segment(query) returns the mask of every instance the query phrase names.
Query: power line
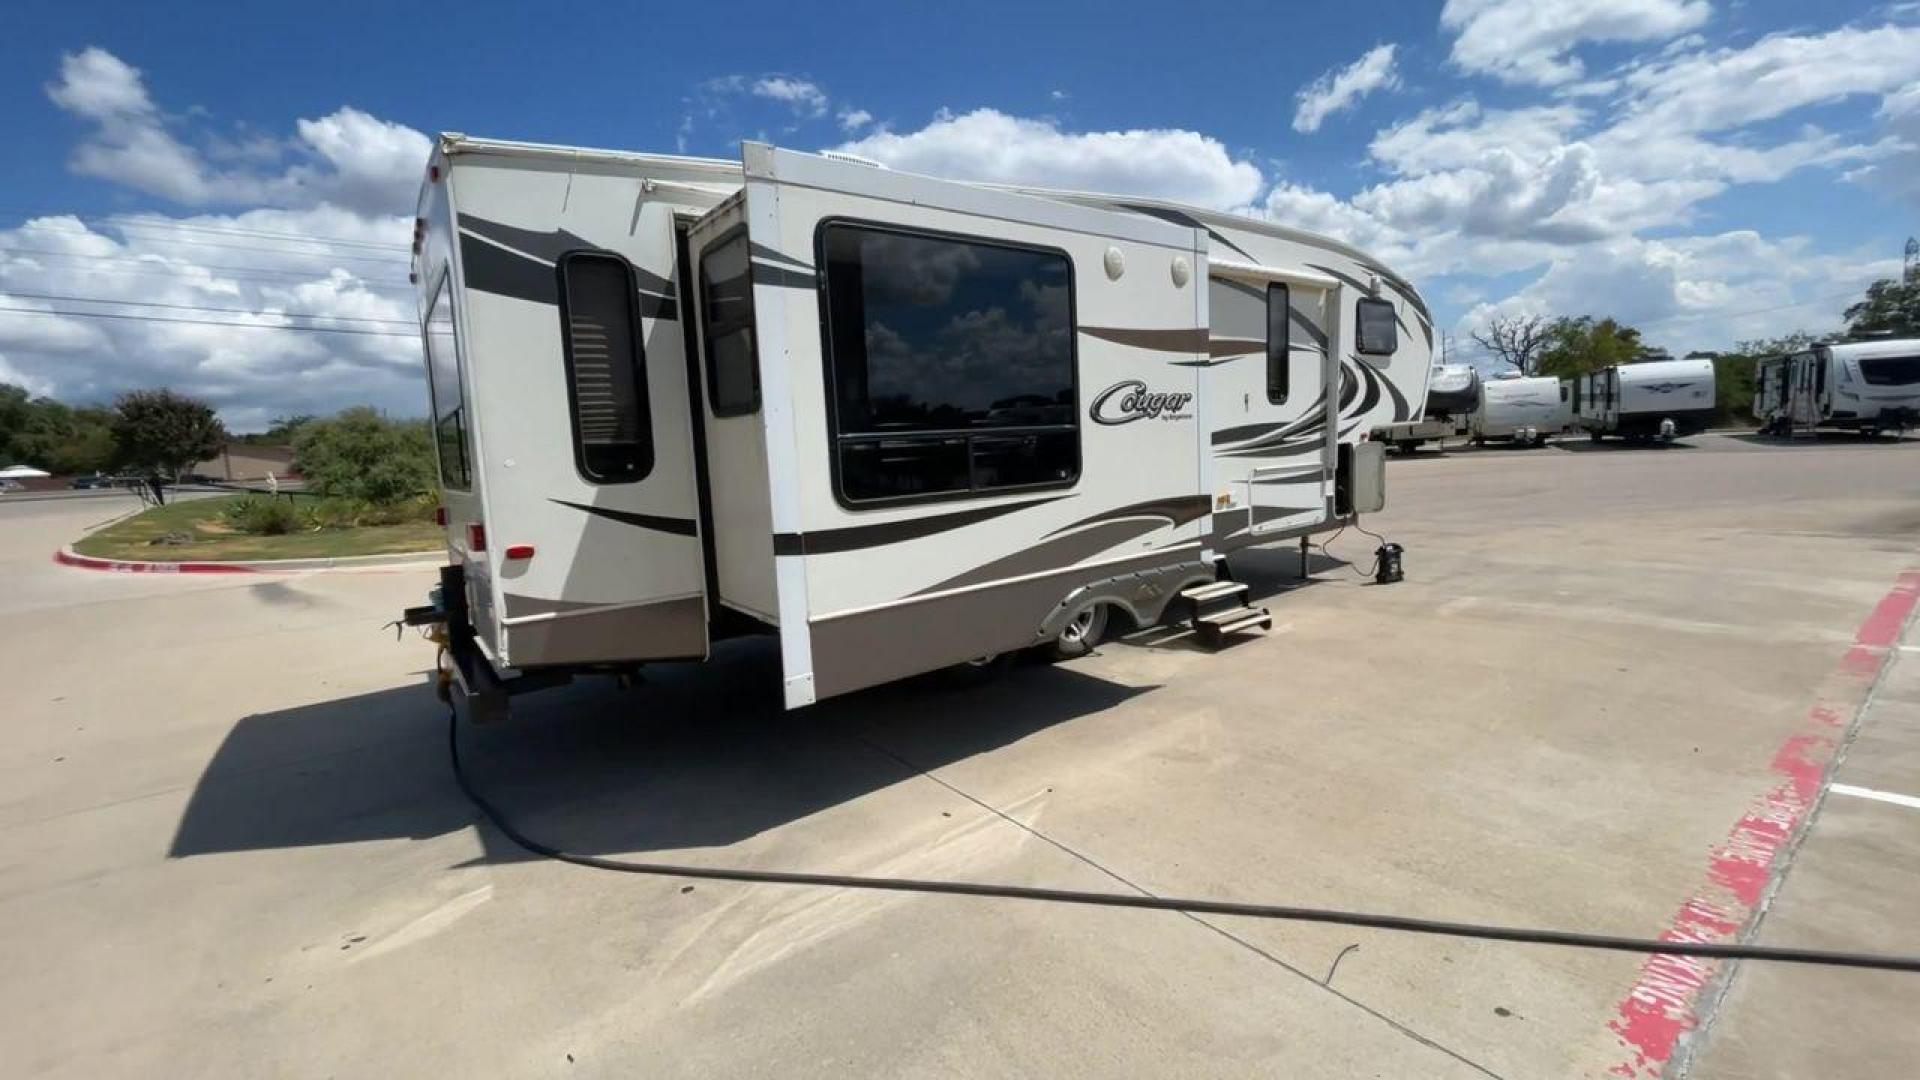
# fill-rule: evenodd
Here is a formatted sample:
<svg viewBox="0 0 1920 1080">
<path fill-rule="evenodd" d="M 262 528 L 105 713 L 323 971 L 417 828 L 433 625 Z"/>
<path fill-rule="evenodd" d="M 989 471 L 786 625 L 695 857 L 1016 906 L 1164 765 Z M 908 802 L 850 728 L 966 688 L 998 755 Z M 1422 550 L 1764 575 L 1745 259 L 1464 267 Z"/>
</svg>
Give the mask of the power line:
<svg viewBox="0 0 1920 1080">
<path fill-rule="evenodd" d="M 0 252 L 51 257 L 113 262 L 133 262 L 139 265 L 152 266 L 141 262 L 139 255 L 102 255 L 5 246 L 0 246 Z M 268 275 L 310 281 L 323 276 L 314 272 L 275 270 L 269 268 L 228 266 L 195 262 L 191 264 L 195 268 L 233 273 L 237 275 L 257 277 Z M 163 272 L 178 276 L 185 276 L 178 267 L 156 267 L 146 272 Z M 382 284 L 391 288 L 407 288 L 396 281 L 368 282 L 368 284 Z M 122 272 L 144 272 L 137 270 L 126 270 Z"/>
<path fill-rule="evenodd" d="M 181 222 L 177 223 L 165 218 L 138 218 L 125 215 L 88 215 L 62 210 L 34 210 L 15 206 L 0 208 L 2 212 L 25 218 L 56 216 L 76 218 L 84 222 L 90 220 L 120 229 L 131 228 L 182 230 L 219 235 L 242 236 L 399 251 L 408 251 L 408 245 L 396 242 L 381 242 L 353 239 L 320 234 L 282 232 L 236 228 L 225 228 Z"/>
<path fill-rule="evenodd" d="M 0 297 L 18 298 L 65 302 L 160 308 L 211 313 L 226 313 L 316 319 L 328 319 L 414 327 L 414 320 L 288 311 L 272 311 L 259 309 L 111 299 L 81 296 L 19 292 L 0 287 Z"/>
<path fill-rule="evenodd" d="M 282 326 L 224 321 L 175 318 L 118 313 L 109 313 L 61 310 L 49 310 L 0 306 L 0 311 L 35 315 L 91 318 L 207 326 L 302 333 L 329 333 L 365 336 L 380 336 L 418 338 L 417 333 L 341 327 L 299 326 Z"/>
<path fill-rule="evenodd" d="M 391 265 L 407 265 L 410 260 L 398 256 L 363 254 L 343 254 L 327 251 L 303 251 L 287 248 L 255 244 L 225 244 L 213 241 L 173 237 L 161 238 L 135 234 L 129 241 L 136 240 L 155 245 L 179 244 L 276 255 L 286 257 L 325 260 L 348 260 L 374 262 Z M 53 235 L 98 236 L 102 235 L 83 228 L 79 230 L 46 228 L 37 231 Z"/>
</svg>

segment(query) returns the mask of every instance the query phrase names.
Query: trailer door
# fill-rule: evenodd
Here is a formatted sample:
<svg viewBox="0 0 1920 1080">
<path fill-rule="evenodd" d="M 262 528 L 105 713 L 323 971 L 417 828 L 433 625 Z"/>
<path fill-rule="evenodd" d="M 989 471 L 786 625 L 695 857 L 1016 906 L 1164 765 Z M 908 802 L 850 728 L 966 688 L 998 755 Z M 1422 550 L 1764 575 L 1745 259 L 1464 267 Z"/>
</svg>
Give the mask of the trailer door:
<svg viewBox="0 0 1920 1080">
<path fill-rule="evenodd" d="M 749 143 L 743 148 L 746 182 L 737 222 L 703 220 L 694 235 L 702 296 L 723 303 L 738 269 L 751 281 L 750 332 L 731 322 L 712 329 L 706 386 L 739 410 L 737 443 L 712 454 L 721 599 L 755 607 L 779 629 L 788 706 L 1035 644 L 1083 591 L 1199 563 L 1209 504 L 1203 484 L 1197 375 L 1204 356 L 1204 233 L 1193 227 L 1028 195 L 936 180 Z M 729 561 L 725 487 L 737 484 L 738 549 Z M 1161 599 L 1182 583 L 1155 576 Z"/>
<path fill-rule="evenodd" d="M 1222 547 L 1228 549 L 1271 536 L 1317 525 L 1329 518 L 1340 407 L 1358 397 L 1360 375 L 1348 371 L 1340 394 L 1328 393 L 1339 367 L 1328 341 L 1337 340 L 1342 288 L 1337 280 L 1321 274 L 1217 260 L 1210 263 L 1209 310 L 1209 354 L 1205 370 L 1217 531 Z"/>
</svg>

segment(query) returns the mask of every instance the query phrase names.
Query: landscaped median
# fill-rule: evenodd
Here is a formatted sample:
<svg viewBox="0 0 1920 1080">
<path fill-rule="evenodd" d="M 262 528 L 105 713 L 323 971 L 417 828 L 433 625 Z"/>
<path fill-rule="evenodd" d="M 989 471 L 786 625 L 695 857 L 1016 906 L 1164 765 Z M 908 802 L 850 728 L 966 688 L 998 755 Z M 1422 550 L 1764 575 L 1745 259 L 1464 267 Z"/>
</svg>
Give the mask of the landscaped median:
<svg viewBox="0 0 1920 1080">
<path fill-rule="evenodd" d="M 444 551 L 444 534 L 432 519 L 432 504 L 420 500 L 402 507 L 373 508 L 343 500 L 306 496 L 257 494 L 186 500 L 152 508 L 111 524 L 79 540 L 57 558 L 70 565 L 123 572 L 226 572 L 267 569 L 294 570 L 382 564 L 436 558 Z"/>
</svg>

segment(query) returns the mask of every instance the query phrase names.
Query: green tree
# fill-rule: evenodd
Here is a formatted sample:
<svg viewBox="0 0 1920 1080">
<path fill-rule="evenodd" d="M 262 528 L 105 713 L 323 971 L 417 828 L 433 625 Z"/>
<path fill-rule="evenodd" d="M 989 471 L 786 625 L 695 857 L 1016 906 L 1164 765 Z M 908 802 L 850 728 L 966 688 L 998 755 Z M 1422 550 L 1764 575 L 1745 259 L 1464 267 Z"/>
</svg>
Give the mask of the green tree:
<svg viewBox="0 0 1920 1080">
<path fill-rule="evenodd" d="M 31 402 L 25 422 L 12 438 L 13 456 L 57 474 L 65 475 L 96 472 L 108 468 L 113 462 L 116 447 L 112 430 L 112 415 L 105 410 L 89 407 L 73 408 L 52 399 L 40 398 Z"/>
<path fill-rule="evenodd" d="M 393 420 L 368 407 L 350 408 L 329 419 L 311 420 L 298 426 L 294 436 L 294 464 L 306 479 L 309 489 L 318 495 L 348 498 L 387 507 L 434 491 L 434 472 L 431 442 L 425 420 Z"/>
<path fill-rule="evenodd" d="M 1920 336 L 1920 274 L 1903 281 L 1889 278 L 1877 281 L 1869 286 L 1864 299 L 1848 307 L 1845 312 L 1848 333 L 1852 335 L 1881 332 L 1902 336 Z"/>
<path fill-rule="evenodd" d="M 1598 319 L 1588 315 L 1575 318 L 1563 316 L 1554 320 L 1547 329 L 1548 344 L 1538 357 L 1536 373 L 1564 379 L 1633 360 L 1645 351 L 1639 331 L 1610 317 Z"/>
<path fill-rule="evenodd" d="M 199 400 L 164 389 L 132 391 L 117 398 L 111 430 L 117 449 L 116 460 L 120 468 L 147 476 L 155 483 L 155 495 L 163 499 L 158 482 L 176 479 L 193 464 L 216 456 L 224 446 L 228 435 L 212 407 Z"/>
<path fill-rule="evenodd" d="M 21 455 L 15 448 L 15 442 L 20 432 L 24 430 L 31 412 L 31 394 L 25 389 L 16 385 L 0 383 L 0 466 L 14 464 Z"/>
</svg>

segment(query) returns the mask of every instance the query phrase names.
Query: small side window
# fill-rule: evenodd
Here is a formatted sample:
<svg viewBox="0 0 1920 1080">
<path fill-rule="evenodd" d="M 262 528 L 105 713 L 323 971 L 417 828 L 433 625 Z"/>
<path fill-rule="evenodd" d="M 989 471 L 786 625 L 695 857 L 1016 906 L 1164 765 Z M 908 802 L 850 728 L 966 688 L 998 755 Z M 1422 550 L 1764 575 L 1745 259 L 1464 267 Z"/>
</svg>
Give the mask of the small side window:
<svg viewBox="0 0 1920 1080">
<path fill-rule="evenodd" d="M 1370 355 L 1392 355 L 1397 349 L 1397 323 L 1394 305 L 1390 301 L 1363 297 L 1357 303 L 1357 348 L 1360 353 Z"/>
<path fill-rule="evenodd" d="M 620 483 L 638 481 L 652 471 L 653 450 L 644 358 L 637 314 L 637 283 L 626 259 L 608 252 L 578 251 L 563 254 L 558 262 L 561 281 L 560 302 L 576 464 L 582 476 L 595 483 Z"/>
<path fill-rule="evenodd" d="M 756 355 L 751 275 L 747 232 L 743 231 L 707 250 L 702 256 L 700 274 L 702 328 L 709 404 L 716 417 L 734 417 L 752 414 L 760 408 L 761 398 Z"/>
<path fill-rule="evenodd" d="M 1569 400 L 1569 388 L 1567 384 L 1562 383 L 1559 388 L 1559 395 L 1561 403 L 1567 403 Z"/>
<path fill-rule="evenodd" d="M 1267 291 L 1267 395 L 1271 404 L 1284 404 L 1290 391 L 1290 291 L 1287 285 L 1280 283 L 1269 283 Z"/>
</svg>

